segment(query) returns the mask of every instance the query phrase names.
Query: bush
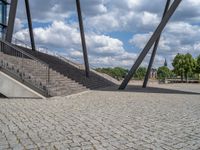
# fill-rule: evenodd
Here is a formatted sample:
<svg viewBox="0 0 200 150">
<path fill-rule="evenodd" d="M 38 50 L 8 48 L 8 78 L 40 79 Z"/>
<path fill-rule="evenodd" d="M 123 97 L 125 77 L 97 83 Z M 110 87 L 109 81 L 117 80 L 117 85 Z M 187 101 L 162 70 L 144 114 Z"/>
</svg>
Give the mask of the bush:
<svg viewBox="0 0 200 150">
<path fill-rule="evenodd" d="M 128 70 L 120 67 L 117 67 L 113 68 L 98 68 L 95 70 L 101 73 L 104 73 L 118 80 L 120 80 L 125 77 L 128 72 Z"/>
<path fill-rule="evenodd" d="M 159 67 L 158 69 L 157 76 L 158 74 L 158 79 L 163 80 L 167 79 L 165 78 L 170 78 L 173 74 L 169 68 L 165 66 L 161 66 L 163 67 Z"/>
</svg>

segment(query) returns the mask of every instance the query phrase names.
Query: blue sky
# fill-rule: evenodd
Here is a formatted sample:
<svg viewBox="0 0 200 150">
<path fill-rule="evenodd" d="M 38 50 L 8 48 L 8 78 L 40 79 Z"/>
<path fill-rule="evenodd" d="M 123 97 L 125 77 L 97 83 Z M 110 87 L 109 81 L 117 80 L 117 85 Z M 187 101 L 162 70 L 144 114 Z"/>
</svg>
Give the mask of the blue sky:
<svg viewBox="0 0 200 150">
<path fill-rule="evenodd" d="M 90 63 L 94 66 L 107 67 L 113 67 L 118 66 L 130 68 L 161 20 L 162 15 L 166 0 L 114 0 L 81 0 L 87 43 Z M 38 46 L 47 47 L 53 51 L 57 51 L 69 58 L 75 58 L 83 63 L 81 44 L 75 4 L 75 0 L 30 0 L 34 31 L 36 43 Z M 172 18 L 163 33 L 154 65 L 155 68 L 163 65 L 165 58 L 167 59 L 169 65 L 177 53 L 185 53 L 190 52 L 195 57 L 200 54 L 200 24 L 199 26 L 200 18 L 200 1 L 194 0 L 183 0 L 177 11 Z M 24 0 L 19 0 L 18 10 L 15 25 L 15 38 L 19 39 L 26 42 L 29 42 L 29 37 L 27 27 L 27 22 L 25 14 Z M 150 52 L 142 65 L 147 66 L 150 55 Z"/>
</svg>

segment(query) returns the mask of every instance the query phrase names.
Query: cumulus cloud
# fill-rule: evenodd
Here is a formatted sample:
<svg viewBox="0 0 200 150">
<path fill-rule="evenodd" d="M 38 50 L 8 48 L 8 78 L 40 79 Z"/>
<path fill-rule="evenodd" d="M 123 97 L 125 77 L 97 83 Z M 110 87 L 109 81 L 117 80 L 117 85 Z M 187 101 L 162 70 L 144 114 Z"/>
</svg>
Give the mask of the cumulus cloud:
<svg viewBox="0 0 200 150">
<path fill-rule="evenodd" d="M 162 35 L 160 41 L 157 54 L 158 54 L 156 57 L 164 56 L 163 57 L 162 59 L 166 58 L 171 62 L 177 53 L 190 53 L 195 57 L 200 54 L 199 50 L 200 28 L 200 27 L 196 25 L 192 25 L 188 23 L 184 22 L 173 22 L 169 24 L 165 31 Z M 147 42 L 150 38 L 152 34 L 152 32 L 148 32 L 150 33 L 138 34 L 136 34 L 131 38 L 129 42 L 133 45 L 142 50 Z"/>
<path fill-rule="evenodd" d="M 144 46 L 148 41 L 153 33 L 151 31 L 150 33 L 140 34 L 136 34 L 132 37 L 133 38 L 129 40 L 130 43 L 138 48 L 140 48 L 140 49 L 144 47 Z"/>
<path fill-rule="evenodd" d="M 74 59 L 78 59 L 80 62 L 82 59 L 82 50 L 80 37 L 80 33 L 78 28 L 76 25 L 66 24 L 64 22 L 60 21 L 54 21 L 50 26 L 43 28 L 39 27 L 34 29 L 35 36 L 36 42 L 39 45 L 46 45 L 47 48 L 52 50 L 56 50 L 63 49 L 62 53 L 68 57 Z M 111 66 L 115 66 L 117 65 L 122 66 L 126 66 L 131 65 L 127 62 L 133 62 L 136 56 L 136 54 L 126 52 L 126 51 L 123 46 L 123 42 L 118 39 L 113 38 L 109 36 L 103 35 L 99 35 L 95 33 L 87 33 L 86 35 L 86 39 L 88 47 L 89 57 L 93 65 L 102 66 L 102 65 Z M 28 29 L 24 29 L 15 33 L 15 38 L 28 42 L 29 40 L 29 34 Z"/>
<path fill-rule="evenodd" d="M 131 66 L 135 60 L 138 54 L 143 48 L 157 26 L 160 22 L 166 1 L 156 0 L 153 1 L 149 0 L 114 0 L 85 0 L 81 2 L 83 13 L 84 23 L 86 31 L 86 36 L 90 57 L 90 61 L 94 64 L 108 66 L 118 66 L 119 64 L 127 67 Z M 36 27 L 34 31 L 37 44 L 41 45 L 45 45 L 51 49 L 59 49 L 69 56 L 81 59 L 82 53 L 80 35 L 77 20 L 75 0 L 50 0 L 36 0 L 30 1 L 31 9 L 34 23 L 39 23 L 41 27 Z M 156 66 L 159 66 L 165 60 L 165 56 L 170 62 L 177 52 L 185 53 L 190 52 L 195 56 L 199 53 L 200 25 L 199 27 L 200 15 L 200 9 L 199 11 L 200 2 L 196 0 L 184 0 L 170 21 L 163 33 L 160 42 L 158 52 L 155 62 Z M 28 40 L 28 30 L 26 27 L 26 20 L 24 2 L 25 1 L 19 0 L 18 20 L 16 20 L 16 37 L 23 40 Z M 112 33 L 116 32 L 127 32 L 132 34 L 132 38 L 129 39 L 129 44 L 133 46 L 131 51 L 130 47 L 121 42 L 128 38 L 118 37 L 112 37 Z M 145 64 L 147 64 L 150 54 L 149 54 L 145 60 Z"/>
</svg>

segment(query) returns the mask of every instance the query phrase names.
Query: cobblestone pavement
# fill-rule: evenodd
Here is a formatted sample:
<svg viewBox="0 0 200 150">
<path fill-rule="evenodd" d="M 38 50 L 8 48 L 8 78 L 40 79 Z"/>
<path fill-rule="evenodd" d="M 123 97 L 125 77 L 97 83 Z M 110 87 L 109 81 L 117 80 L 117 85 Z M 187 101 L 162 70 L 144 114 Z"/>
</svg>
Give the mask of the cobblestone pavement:
<svg viewBox="0 0 200 150">
<path fill-rule="evenodd" d="M 13 149 L 17 150 L 26 149 L 43 149 L 84 150 L 113 150 L 117 149 L 124 150 L 132 150 L 136 149 L 143 150 L 149 149 L 162 150 L 173 150 L 177 149 L 185 150 L 200 149 L 200 95 L 175 91 L 171 94 L 165 90 L 153 89 L 151 94 L 151 89 L 134 92 L 129 88 L 127 92 L 105 91 L 90 91 L 81 94 L 63 98 L 55 98 L 44 100 L 20 99 L 0 99 L 0 149 Z M 167 88 L 185 90 L 189 89 L 200 93 L 200 85 L 185 85 L 171 86 L 166 85 L 162 87 Z"/>
</svg>

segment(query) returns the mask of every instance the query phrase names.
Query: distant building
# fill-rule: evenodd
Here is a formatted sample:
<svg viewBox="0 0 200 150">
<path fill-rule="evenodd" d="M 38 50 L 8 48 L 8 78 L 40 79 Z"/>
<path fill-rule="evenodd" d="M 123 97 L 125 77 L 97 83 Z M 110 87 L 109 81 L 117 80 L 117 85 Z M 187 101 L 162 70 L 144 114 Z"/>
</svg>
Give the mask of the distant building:
<svg viewBox="0 0 200 150">
<path fill-rule="evenodd" d="M 168 65 L 166 58 L 165 59 L 164 66 L 167 67 Z"/>
<path fill-rule="evenodd" d="M 157 69 L 152 68 L 151 70 L 150 77 L 148 78 L 152 79 L 156 79 L 157 77 Z"/>
</svg>

